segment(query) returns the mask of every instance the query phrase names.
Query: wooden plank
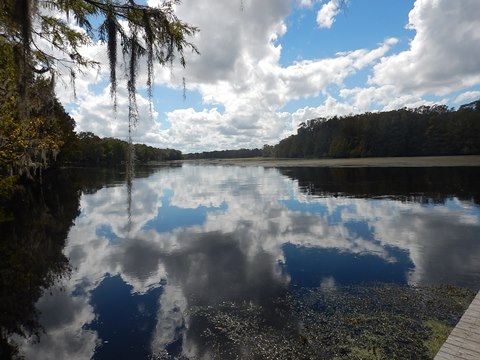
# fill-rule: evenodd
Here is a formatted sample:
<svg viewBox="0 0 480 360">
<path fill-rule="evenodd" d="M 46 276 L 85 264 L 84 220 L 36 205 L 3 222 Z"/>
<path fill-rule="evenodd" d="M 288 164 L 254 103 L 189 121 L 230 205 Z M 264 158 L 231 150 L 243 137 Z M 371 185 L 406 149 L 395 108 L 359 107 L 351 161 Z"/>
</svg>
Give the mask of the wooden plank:
<svg viewBox="0 0 480 360">
<path fill-rule="evenodd" d="M 467 360 L 478 360 L 479 358 L 479 353 L 474 352 L 459 346 L 453 345 L 446 343 L 442 347 L 444 353 L 451 356 L 456 359 Z M 437 358 L 434 359 L 437 360 Z"/>
<path fill-rule="evenodd" d="M 478 341 L 480 338 L 480 329 L 475 329 L 474 327 L 470 326 L 465 326 L 465 324 L 459 324 L 451 331 L 451 336 L 460 337 L 466 338 L 467 337 Z"/>
<path fill-rule="evenodd" d="M 480 306 L 479 308 L 475 307 L 476 308 L 470 308 L 469 306 L 468 312 L 468 316 L 473 317 L 478 319 L 478 317 L 480 314 Z"/>
<path fill-rule="evenodd" d="M 476 318 L 469 313 L 465 313 L 463 317 L 462 317 L 460 321 L 461 321 L 468 324 L 474 325 L 478 323 L 478 318 Z"/>
<path fill-rule="evenodd" d="M 462 360 L 480 360 L 480 290 L 456 326 L 452 331 L 447 339 L 433 360 L 451 360 L 455 359 Z"/>
<path fill-rule="evenodd" d="M 453 360 L 454 358 L 453 356 L 449 356 L 448 354 L 448 356 L 444 353 L 440 354 L 440 353 L 436 355 L 435 359 L 438 360 Z"/>
<path fill-rule="evenodd" d="M 472 343 L 463 339 L 449 338 L 446 343 L 454 347 L 458 347 L 460 349 L 468 352 L 469 353 L 476 354 L 476 359 L 480 359 L 480 349 L 478 345 L 480 344 L 476 343 Z"/>
<path fill-rule="evenodd" d="M 451 333 L 452 336 L 467 338 L 471 341 L 474 342 L 480 342 L 480 328 L 479 324 L 477 324 L 466 326 L 464 322 L 461 324 L 456 326 L 452 332 Z"/>
</svg>

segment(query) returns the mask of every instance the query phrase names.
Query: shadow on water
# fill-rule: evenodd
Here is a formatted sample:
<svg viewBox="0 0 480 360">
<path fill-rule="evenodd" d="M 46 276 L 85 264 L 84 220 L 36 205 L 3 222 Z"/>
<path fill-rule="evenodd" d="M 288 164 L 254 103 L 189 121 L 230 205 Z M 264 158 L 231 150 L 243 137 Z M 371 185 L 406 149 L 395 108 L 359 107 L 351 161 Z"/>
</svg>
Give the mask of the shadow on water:
<svg viewBox="0 0 480 360">
<path fill-rule="evenodd" d="M 463 200 L 471 201 L 480 206 L 480 189 L 478 182 L 480 171 L 480 167 L 466 167 L 450 168 L 446 167 L 412 168 L 408 167 L 394 168 L 377 168 L 373 167 L 355 168 L 333 168 L 321 167 L 317 168 L 309 167 L 299 168 L 279 168 L 280 173 L 292 179 L 297 180 L 301 191 L 315 196 L 344 196 L 372 198 L 381 197 L 424 203 L 428 202 L 443 203 L 446 199 L 454 197 Z"/>
<path fill-rule="evenodd" d="M 0 248 L 1 259 L 0 264 L 1 283 L 0 298 L 0 322 L 2 330 L 2 341 L 1 358 L 8 358 L 15 350 L 15 346 L 7 342 L 6 336 L 13 333 L 24 335 L 38 334 L 40 330 L 38 319 L 39 315 L 35 307 L 36 302 L 46 289 L 53 285 L 59 279 L 69 274 L 69 262 L 62 252 L 67 234 L 72 222 L 79 213 L 79 195 L 75 190 L 61 185 L 63 178 L 59 177 L 47 178 L 42 187 L 23 186 L 15 195 L 9 208 L 13 220 L 0 223 L 0 231 L 1 235 Z"/>
<path fill-rule="evenodd" d="M 8 216 L 6 220 L 0 223 L 0 359 L 12 358 L 18 351 L 15 344 L 8 339 L 14 334 L 24 337 L 39 337 L 43 329 L 39 321 L 39 314 L 35 304 L 43 294 L 62 279 L 69 276 L 71 269 L 69 262 L 63 252 L 68 233 L 75 219 L 79 215 L 80 193 L 94 193 L 107 184 L 113 184 L 121 180 L 116 172 L 102 170 L 85 172 L 85 169 L 72 169 L 68 171 L 51 170 L 44 173 L 41 185 L 26 182 L 19 187 L 10 201 L 3 205 Z"/>
</svg>

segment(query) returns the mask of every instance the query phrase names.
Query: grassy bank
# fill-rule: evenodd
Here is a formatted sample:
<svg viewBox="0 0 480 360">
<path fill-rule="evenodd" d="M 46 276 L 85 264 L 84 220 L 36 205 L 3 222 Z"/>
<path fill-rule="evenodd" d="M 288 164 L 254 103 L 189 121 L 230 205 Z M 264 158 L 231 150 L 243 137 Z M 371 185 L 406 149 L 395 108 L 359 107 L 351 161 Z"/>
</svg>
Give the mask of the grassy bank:
<svg viewBox="0 0 480 360">
<path fill-rule="evenodd" d="M 446 156 L 424 157 L 396 157 L 374 158 L 359 158 L 337 159 L 288 159 L 266 158 L 219 159 L 185 160 L 181 161 L 182 163 L 193 164 L 224 165 L 247 166 L 280 167 L 462 167 L 471 166 L 480 167 L 480 155 L 470 155 L 468 156 Z"/>
</svg>

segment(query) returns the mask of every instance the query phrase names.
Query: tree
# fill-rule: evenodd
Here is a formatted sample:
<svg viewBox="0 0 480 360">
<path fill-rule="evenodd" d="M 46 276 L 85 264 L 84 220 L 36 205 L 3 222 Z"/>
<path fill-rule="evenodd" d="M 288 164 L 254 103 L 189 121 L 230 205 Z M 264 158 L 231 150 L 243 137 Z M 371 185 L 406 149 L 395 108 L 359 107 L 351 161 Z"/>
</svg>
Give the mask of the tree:
<svg viewBox="0 0 480 360">
<path fill-rule="evenodd" d="M 480 100 L 462 106 L 456 111 L 443 105 L 424 106 L 414 109 L 402 109 L 384 112 L 351 115 L 340 118 L 335 117 L 328 119 L 318 118 L 300 124 L 296 134 L 282 140 L 278 144 L 267 149 L 269 154 L 279 157 L 359 157 L 445 155 L 476 154 L 480 153 L 480 116 Z"/>
<path fill-rule="evenodd" d="M 46 93 L 52 100 L 56 97 L 53 90 L 54 78 L 68 69 L 73 83 L 78 72 L 100 65 L 96 61 L 85 57 L 81 52 L 82 47 L 90 45 L 97 39 L 106 43 L 109 62 L 111 90 L 114 110 L 116 109 L 117 69 L 117 52 L 121 49 L 122 58 L 126 74 L 126 87 L 128 91 L 129 107 L 128 125 L 130 134 L 138 119 L 138 112 L 136 98 L 137 74 L 141 64 L 141 59 L 145 59 L 147 74 L 146 86 L 151 100 L 154 71 L 154 64 L 167 65 L 178 59 L 181 65 L 185 66 L 184 50 L 189 49 L 198 54 L 197 48 L 187 39 L 199 30 L 195 27 L 189 25 L 177 18 L 174 9 L 181 0 L 165 0 L 158 8 L 139 4 L 137 0 L 3 0 L 0 6 L 0 35 L 2 55 L 7 52 L 8 65 L 2 70 L 0 88 L 0 113 L 3 129 L 0 129 L 0 145 L 17 133 L 25 133 L 33 119 L 37 129 L 45 127 L 38 121 L 46 119 L 33 116 L 34 109 L 30 103 L 34 100 L 30 95 L 39 82 L 52 85 Z M 43 147 L 56 153 L 59 144 L 42 137 Z M 130 169 L 127 173 L 131 174 L 134 156 L 130 153 Z M 133 145 L 129 135 L 129 149 L 133 153 Z M 92 23 L 93 19 L 101 24 L 96 28 Z M 46 41 L 50 46 L 42 46 Z M 48 135 L 45 131 L 38 135 Z M 32 130 L 36 138 L 36 130 Z"/>
<path fill-rule="evenodd" d="M 17 46 L 18 66 L 22 68 L 25 78 L 29 72 L 57 74 L 61 66 L 69 69 L 74 80 L 77 71 L 99 64 L 95 61 L 84 57 L 81 53 L 82 46 L 89 45 L 97 38 L 107 43 L 109 61 L 112 96 L 115 96 L 117 81 L 116 67 L 117 63 L 117 48 L 120 43 L 128 76 L 127 84 L 133 107 L 135 105 L 136 76 L 140 58 L 146 57 L 146 64 L 148 72 L 147 85 L 151 94 L 154 63 L 165 64 L 172 63 L 178 54 L 181 65 L 185 66 L 184 49 L 189 49 L 198 53 L 196 47 L 186 39 L 193 35 L 199 30 L 179 20 L 174 12 L 174 6 L 180 3 L 180 0 L 166 0 L 159 8 L 138 4 L 136 0 L 4 0 L 0 8 L 0 35 Z M 47 41 L 55 51 L 47 52 L 40 46 L 40 41 Z M 102 20 L 99 28 L 94 28 L 91 22 L 93 18 Z M 77 27 L 71 26 L 70 19 L 75 20 Z"/>
<path fill-rule="evenodd" d="M 74 121 L 66 113 L 53 94 L 53 87 L 51 81 L 40 78 L 31 81 L 30 87 L 35 97 L 29 96 L 27 100 L 29 116 L 20 122 L 18 107 L 21 100 L 15 85 L 19 75 L 14 56 L 14 46 L 0 37 L 0 90 L 2 94 L 0 98 L 0 174 L 11 176 L 18 174 L 25 174 L 29 177 L 38 169 L 47 165 L 51 159 L 55 158 L 65 141 L 65 136 L 73 134 Z"/>
</svg>

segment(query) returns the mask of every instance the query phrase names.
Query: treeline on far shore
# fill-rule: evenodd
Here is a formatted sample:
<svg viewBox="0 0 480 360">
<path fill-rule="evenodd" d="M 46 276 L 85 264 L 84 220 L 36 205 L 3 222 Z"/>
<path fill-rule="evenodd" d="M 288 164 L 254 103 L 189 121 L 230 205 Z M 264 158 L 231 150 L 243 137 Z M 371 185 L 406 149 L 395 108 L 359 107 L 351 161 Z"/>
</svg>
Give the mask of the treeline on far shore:
<svg viewBox="0 0 480 360">
<path fill-rule="evenodd" d="M 296 134 L 282 140 L 276 146 L 265 145 L 263 149 L 263 156 L 268 157 L 291 158 L 335 158 L 368 157 L 424 156 L 465 155 L 480 154 L 480 100 L 463 105 L 457 110 L 450 109 L 445 105 L 423 106 L 413 109 L 403 109 L 374 113 L 367 113 L 342 117 L 324 118 L 313 119 L 299 125 Z"/>
<path fill-rule="evenodd" d="M 249 149 L 241 148 L 243 149 L 231 150 L 208 151 L 197 153 L 192 153 L 184 154 L 183 158 L 187 160 L 204 159 L 223 159 L 240 158 L 244 158 L 263 157 L 263 150 L 257 148 L 253 149 Z"/>
<path fill-rule="evenodd" d="M 264 145 L 263 149 L 246 149 L 214 151 L 186 154 L 182 157 L 186 159 L 217 159 L 263 157 L 282 158 L 345 158 L 368 157 L 425 156 L 460 155 L 480 154 L 480 100 L 460 106 L 458 110 L 450 109 L 444 105 L 423 106 L 412 109 L 405 108 L 397 110 L 327 118 L 320 118 L 309 120 L 300 124 L 296 134 L 282 140 L 277 145 Z"/>
<path fill-rule="evenodd" d="M 128 142 L 123 140 L 112 138 L 102 138 L 90 132 L 79 132 L 70 142 L 66 143 L 58 157 L 58 164 L 63 165 L 96 166 L 114 166 L 123 164 L 127 161 L 127 157 L 129 153 Z M 182 159 L 182 155 L 181 151 L 167 148 L 163 149 L 157 148 L 143 144 L 134 144 L 134 156 L 135 162 L 141 164 Z"/>
</svg>

